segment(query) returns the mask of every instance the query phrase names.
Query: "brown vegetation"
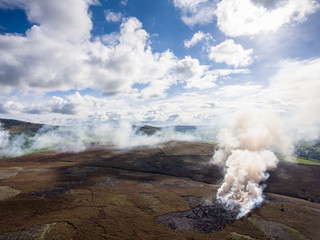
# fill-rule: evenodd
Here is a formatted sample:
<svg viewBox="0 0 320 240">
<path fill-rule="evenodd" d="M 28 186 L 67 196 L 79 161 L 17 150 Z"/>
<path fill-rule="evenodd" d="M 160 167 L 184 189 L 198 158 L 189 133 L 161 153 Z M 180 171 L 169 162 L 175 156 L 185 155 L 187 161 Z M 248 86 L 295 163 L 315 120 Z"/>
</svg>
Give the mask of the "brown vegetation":
<svg viewBox="0 0 320 240">
<path fill-rule="evenodd" d="M 320 179 L 320 167 L 291 164 L 281 164 L 277 170 L 271 173 L 267 189 L 266 200 L 259 209 L 255 210 L 247 216 L 225 226 L 222 230 L 209 234 L 205 234 L 194 231 L 185 231 L 173 230 L 166 226 L 157 222 L 155 218 L 172 212 L 186 211 L 207 200 L 214 201 L 217 188 L 223 177 L 221 169 L 208 164 L 214 148 L 214 144 L 177 142 L 172 142 L 155 148 L 139 149 L 124 151 L 117 151 L 109 149 L 93 149 L 79 154 L 47 152 L 38 153 L 16 158 L 0 159 L 0 186 L 6 186 L 7 192 L 16 193 L 0 201 L 0 239 L 167 239 L 307 239 L 319 239 L 320 233 L 318 226 L 320 218 L 320 190 L 316 185 Z"/>
</svg>

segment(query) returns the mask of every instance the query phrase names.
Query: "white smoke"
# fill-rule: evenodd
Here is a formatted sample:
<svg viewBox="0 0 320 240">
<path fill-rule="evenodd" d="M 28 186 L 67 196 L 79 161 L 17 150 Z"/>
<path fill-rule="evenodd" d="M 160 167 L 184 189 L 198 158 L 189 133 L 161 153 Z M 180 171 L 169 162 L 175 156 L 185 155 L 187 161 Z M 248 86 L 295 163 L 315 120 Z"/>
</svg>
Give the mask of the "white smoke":
<svg viewBox="0 0 320 240">
<path fill-rule="evenodd" d="M 0 124 L 0 157 L 3 156 L 15 156 L 22 155 L 25 150 L 24 149 L 25 136 L 23 135 L 11 136 L 9 132 L 4 130 L 3 129 L 1 123 Z"/>
<path fill-rule="evenodd" d="M 9 136 L 10 136 L 9 132 L 3 130 L 0 122 L 0 149 L 3 149 L 7 147 L 9 142 Z"/>
<path fill-rule="evenodd" d="M 121 121 L 119 122 L 95 123 L 94 125 L 90 124 L 80 124 L 79 126 L 59 127 L 43 127 L 36 133 L 32 135 L 25 134 L 15 135 L 11 134 L 0 126 L 0 157 L 13 157 L 41 150 L 54 150 L 66 152 L 80 152 L 85 150 L 92 145 L 105 145 L 111 148 L 125 149 L 143 146 L 155 146 L 161 143 L 171 141 L 203 141 L 208 140 L 209 136 L 208 130 L 205 135 L 203 129 L 199 130 L 183 132 L 176 131 L 173 127 L 165 127 L 151 135 L 148 135 L 138 131 L 138 127 L 127 121 Z"/>
<path fill-rule="evenodd" d="M 223 183 L 217 193 L 217 200 L 223 202 L 229 207 L 238 204 L 242 207 L 238 216 L 241 217 L 248 213 L 256 206 L 258 206 L 264 201 L 263 190 L 265 186 L 263 183 L 269 176 L 267 171 L 276 168 L 278 160 L 273 151 L 279 152 L 289 157 L 293 150 L 293 145 L 287 136 L 285 126 L 277 115 L 269 110 L 247 110 L 238 114 L 234 122 L 229 128 L 225 128 L 220 131 L 218 135 L 218 140 L 221 148 L 216 151 L 211 161 L 212 164 L 223 166 L 226 168 L 226 172 Z"/>
</svg>

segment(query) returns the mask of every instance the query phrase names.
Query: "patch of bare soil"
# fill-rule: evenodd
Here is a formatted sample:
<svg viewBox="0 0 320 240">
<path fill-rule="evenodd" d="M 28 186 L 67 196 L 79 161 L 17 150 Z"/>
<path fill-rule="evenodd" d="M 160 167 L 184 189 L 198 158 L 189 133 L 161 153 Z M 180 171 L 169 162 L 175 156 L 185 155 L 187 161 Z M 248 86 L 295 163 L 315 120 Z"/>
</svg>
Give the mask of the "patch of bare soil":
<svg viewBox="0 0 320 240">
<path fill-rule="evenodd" d="M 37 239 L 41 240 L 43 239 L 47 239 L 53 236 L 54 236 L 55 239 L 71 239 L 74 235 L 76 231 L 76 229 L 70 224 L 66 222 L 53 222 L 55 223 L 51 223 L 33 226 L 13 232 L 6 233 L 1 236 L 0 235 L 0 240 L 26 240 Z"/>
<path fill-rule="evenodd" d="M 0 186 L 0 201 L 5 200 L 5 199 L 13 197 L 19 194 L 20 194 L 21 191 L 10 187 L 8 186 Z"/>
</svg>

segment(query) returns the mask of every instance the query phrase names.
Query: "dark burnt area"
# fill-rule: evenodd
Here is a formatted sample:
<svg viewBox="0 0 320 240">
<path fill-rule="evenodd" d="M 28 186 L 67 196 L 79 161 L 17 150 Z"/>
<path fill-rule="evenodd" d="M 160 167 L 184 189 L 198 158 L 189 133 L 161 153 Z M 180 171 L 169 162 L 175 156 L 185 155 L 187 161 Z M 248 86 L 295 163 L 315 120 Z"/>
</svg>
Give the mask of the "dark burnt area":
<svg viewBox="0 0 320 240">
<path fill-rule="evenodd" d="M 226 208 L 221 202 L 215 202 L 209 205 L 200 205 L 187 211 L 181 212 L 174 212 L 159 216 L 156 217 L 155 220 L 175 230 L 193 230 L 198 232 L 207 234 L 208 233 L 216 232 L 224 228 L 228 224 L 232 224 L 236 220 L 238 215 L 240 211 L 240 206 L 235 206 L 231 209 Z"/>
</svg>

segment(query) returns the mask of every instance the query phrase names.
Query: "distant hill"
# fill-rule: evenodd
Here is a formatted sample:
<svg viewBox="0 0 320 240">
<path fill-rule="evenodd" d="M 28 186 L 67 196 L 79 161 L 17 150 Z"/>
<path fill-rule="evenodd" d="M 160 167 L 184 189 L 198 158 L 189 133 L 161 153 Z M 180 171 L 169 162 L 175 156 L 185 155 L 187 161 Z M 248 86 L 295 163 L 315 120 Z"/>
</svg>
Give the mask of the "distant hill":
<svg viewBox="0 0 320 240">
<path fill-rule="evenodd" d="M 145 125 L 141 127 L 138 127 L 137 131 L 135 132 L 144 134 L 149 135 L 149 136 L 154 134 L 160 130 L 162 129 L 158 127 L 148 126 L 150 125 Z"/>
<path fill-rule="evenodd" d="M 148 125 L 143 125 L 145 126 L 134 126 L 137 127 L 137 133 L 140 133 L 148 135 L 152 135 L 156 133 L 162 129 L 164 129 L 173 128 L 175 131 L 185 133 L 194 131 L 198 128 L 195 126 L 189 126 L 179 125 L 167 127 L 156 127 Z"/>
<path fill-rule="evenodd" d="M 194 131 L 198 128 L 195 126 L 187 126 L 181 125 L 178 125 L 174 126 L 175 131 L 182 132 L 187 132 Z"/>
<path fill-rule="evenodd" d="M 33 134 L 38 131 L 38 130 L 44 126 L 44 124 L 40 124 L 22 121 L 18 120 L 10 119 L 4 119 L 0 118 L 0 123 L 3 129 L 7 130 L 8 131 L 12 134 L 17 134 L 26 133 Z M 141 134 L 152 135 L 159 131 L 163 128 L 169 128 L 167 127 L 156 127 L 148 125 L 143 125 L 145 126 L 134 126 L 137 127 L 136 132 Z M 174 130 L 178 132 L 187 132 L 196 130 L 196 126 L 190 126 L 176 125 L 178 126 L 174 126 Z"/>
<path fill-rule="evenodd" d="M 9 119 L 1 119 L 0 117 L 0 121 L 2 128 L 8 131 L 12 134 L 28 133 L 31 134 L 37 132 L 40 128 L 44 126 L 44 124 L 39 124 L 21 121 L 17 120 Z"/>
</svg>

